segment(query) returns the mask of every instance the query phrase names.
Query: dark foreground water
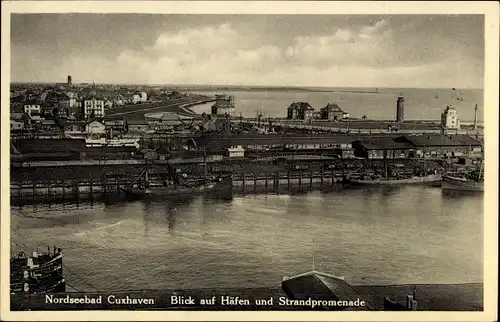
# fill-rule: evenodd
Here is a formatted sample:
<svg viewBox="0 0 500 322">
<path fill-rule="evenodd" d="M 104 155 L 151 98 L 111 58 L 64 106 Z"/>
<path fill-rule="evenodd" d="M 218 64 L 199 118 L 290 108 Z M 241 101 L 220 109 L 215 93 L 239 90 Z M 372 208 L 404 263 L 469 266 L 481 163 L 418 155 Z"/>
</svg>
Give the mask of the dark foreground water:
<svg viewBox="0 0 500 322">
<path fill-rule="evenodd" d="M 313 192 L 306 195 L 254 195 L 235 197 L 233 201 L 206 200 L 200 197 L 174 202 L 137 202 L 129 203 L 62 205 L 41 205 L 12 208 L 12 252 L 37 247 L 41 250 L 47 245 L 56 245 L 63 248 L 68 283 L 81 291 L 105 290 L 241 287 L 279 287 L 282 277 L 301 273 L 312 269 L 313 238 L 316 270 L 344 276 L 352 284 L 447 283 L 482 282 L 483 258 L 483 195 L 445 194 L 438 188 L 415 186 L 401 187 L 351 189 L 330 193 Z"/>
</svg>

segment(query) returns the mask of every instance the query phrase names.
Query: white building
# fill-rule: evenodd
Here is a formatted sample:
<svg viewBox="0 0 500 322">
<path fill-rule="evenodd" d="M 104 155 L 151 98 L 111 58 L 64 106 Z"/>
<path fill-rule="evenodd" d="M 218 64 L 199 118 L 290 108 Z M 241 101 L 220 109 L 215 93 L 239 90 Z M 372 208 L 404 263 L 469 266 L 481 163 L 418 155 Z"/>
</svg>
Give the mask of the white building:
<svg viewBox="0 0 500 322">
<path fill-rule="evenodd" d="M 456 130 L 460 129 L 460 121 L 456 110 L 453 106 L 449 105 L 445 108 L 444 112 L 441 115 L 441 124 L 442 128 L 446 130 L 449 129 Z"/>
<path fill-rule="evenodd" d="M 87 134 L 94 136 L 98 136 L 105 135 L 106 133 L 106 129 L 104 124 L 98 121 L 92 121 L 94 122 L 87 123 L 85 127 L 85 130 Z"/>
<path fill-rule="evenodd" d="M 103 118 L 104 116 L 104 101 L 93 97 L 89 99 L 86 99 L 83 101 L 84 117 L 85 118 L 92 116 L 96 118 Z"/>
<path fill-rule="evenodd" d="M 245 148 L 244 150 L 241 145 L 237 145 L 239 146 L 233 147 L 228 148 L 229 157 L 244 157 Z"/>
<path fill-rule="evenodd" d="M 147 100 L 147 93 L 145 92 L 140 92 L 141 100 L 142 102 L 146 102 Z"/>
<path fill-rule="evenodd" d="M 31 116 L 33 114 L 40 115 L 41 111 L 41 108 L 39 104 L 28 104 L 24 105 L 24 113 L 25 113 Z"/>
<path fill-rule="evenodd" d="M 136 104 L 141 102 L 142 101 L 141 96 L 140 94 L 134 94 L 132 100 L 133 104 Z"/>
</svg>

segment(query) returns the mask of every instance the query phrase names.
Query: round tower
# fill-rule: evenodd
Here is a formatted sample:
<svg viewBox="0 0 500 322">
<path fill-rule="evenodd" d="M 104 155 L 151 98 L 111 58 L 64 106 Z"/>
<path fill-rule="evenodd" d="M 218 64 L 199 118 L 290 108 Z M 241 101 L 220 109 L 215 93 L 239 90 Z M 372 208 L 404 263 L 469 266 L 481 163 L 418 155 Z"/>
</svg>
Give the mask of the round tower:
<svg viewBox="0 0 500 322">
<path fill-rule="evenodd" d="M 404 108 L 405 102 L 404 98 L 401 93 L 397 100 L 397 110 L 396 121 L 399 122 L 404 122 Z"/>
</svg>

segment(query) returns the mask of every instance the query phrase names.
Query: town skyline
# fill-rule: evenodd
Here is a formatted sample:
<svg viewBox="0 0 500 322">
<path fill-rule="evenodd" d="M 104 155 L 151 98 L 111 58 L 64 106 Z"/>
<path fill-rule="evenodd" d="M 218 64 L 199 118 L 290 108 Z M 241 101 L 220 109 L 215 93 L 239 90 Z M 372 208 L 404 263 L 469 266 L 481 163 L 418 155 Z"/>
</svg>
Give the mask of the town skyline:
<svg viewBox="0 0 500 322">
<path fill-rule="evenodd" d="M 200 86 L 362 88 L 483 88 L 484 58 L 484 17 L 479 15 L 352 15 L 290 16 L 286 15 L 186 15 L 86 14 L 13 14 L 11 33 L 11 83 L 52 83 L 57 80 L 62 83 L 67 75 L 72 75 L 76 83 L 86 83 L 176 86 Z M 123 24 L 131 28 L 124 32 Z"/>
</svg>

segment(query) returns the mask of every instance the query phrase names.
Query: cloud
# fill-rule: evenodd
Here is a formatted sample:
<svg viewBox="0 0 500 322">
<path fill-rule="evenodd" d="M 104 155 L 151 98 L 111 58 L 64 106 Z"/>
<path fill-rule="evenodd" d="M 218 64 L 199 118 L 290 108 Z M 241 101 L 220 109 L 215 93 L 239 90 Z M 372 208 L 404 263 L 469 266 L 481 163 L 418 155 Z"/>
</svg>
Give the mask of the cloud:
<svg viewBox="0 0 500 322">
<path fill-rule="evenodd" d="M 370 24 L 338 28 L 334 27 L 322 34 L 299 35 L 280 45 L 265 42 L 262 36 L 251 29 L 242 30 L 229 23 L 189 28 L 173 32 L 160 33 L 152 44 L 136 49 L 125 49 L 117 56 L 109 59 L 96 54 L 88 56 L 83 53 L 64 58 L 59 66 L 44 66 L 43 78 L 62 79 L 71 74 L 75 80 L 111 83 L 186 84 L 190 83 L 203 84 L 328 86 L 437 86 L 454 87 L 482 85 L 482 71 L 476 71 L 481 64 L 474 63 L 459 47 L 456 42 L 443 40 L 444 47 L 434 43 L 426 43 L 424 47 L 414 42 L 411 37 L 403 39 L 396 29 L 385 18 Z M 30 69 L 34 62 L 24 61 L 28 65 L 23 70 Z M 412 28 L 411 24 L 406 26 L 407 30 Z"/>
</svg>

